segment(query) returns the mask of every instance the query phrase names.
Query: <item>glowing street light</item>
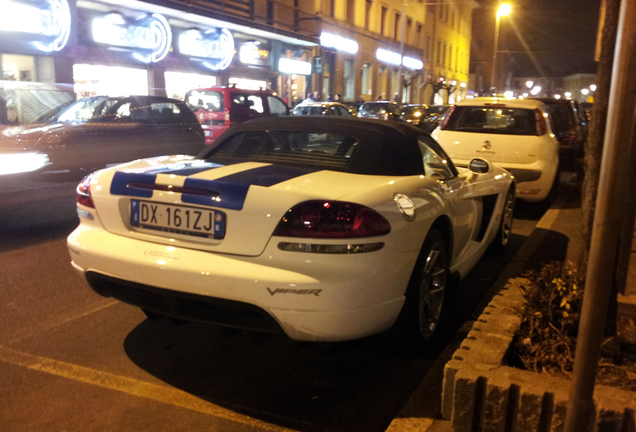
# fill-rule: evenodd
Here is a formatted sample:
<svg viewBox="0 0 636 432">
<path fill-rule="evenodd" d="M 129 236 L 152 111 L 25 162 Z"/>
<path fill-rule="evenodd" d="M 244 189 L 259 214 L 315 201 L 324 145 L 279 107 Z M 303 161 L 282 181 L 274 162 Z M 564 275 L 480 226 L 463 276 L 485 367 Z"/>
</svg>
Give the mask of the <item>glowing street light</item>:
<svg viewBox="0 0 636 432">
<path fill-rule="evenodd" d="M 560 94 L 556 94 L 554 95 L 555 99 L 559 100 L 557 99 L 560 99 L 562 96 Z"/>
<path fill-rule="evenodd" d="M 585 88 L 583 89 L 581 89 L 581 93 L 586 96 L 589 94 L 589 89 Z"/>
<path fill-rule="evenodd" d="M 598 87 L 594 84 L 593 84 L 589 86 L 590 89 L 593 93 L 597 88 Z"/>
<path fill-rule="evenodd" d="M 525 82 L 527 88 L 530 89 L 533 87 L 534 83 L 533 81 L 529 80 L 530 81 L 526 81 L 526 84 Z"/>
<path fill-rule="evenodd" d="M 566 99 L 570 99 L 572 95 L 571 92 L 565 92 L 564 94 L 566 98 Z"/>
<path fill-rule="evenodd" d="M 504 97 L 507 99 L 514 99 L 514 93 L 511 91 L 507 91 L 505 92 L 504 93 Z"/>
<path fill-rule="evenodd" d="M 491 73 L 490 88 L 494 88 L 497 53 L 499 34 L 500 19 L 502 16 L 506 16 L 510 14 L 511 10 L 511 6 L 508 2 L 503 4 L 501 4 L 497 11 L 496 20 L 495 33 L 493 55 L 493 59 L 491 69 Z"/>
<path fill-rule="evenodd" d="M 541 90 L 542 89 L 541 86 L 536 86 L 534 87 L 533 87 L 530 93 L 536 96 Z"/>
</svg>

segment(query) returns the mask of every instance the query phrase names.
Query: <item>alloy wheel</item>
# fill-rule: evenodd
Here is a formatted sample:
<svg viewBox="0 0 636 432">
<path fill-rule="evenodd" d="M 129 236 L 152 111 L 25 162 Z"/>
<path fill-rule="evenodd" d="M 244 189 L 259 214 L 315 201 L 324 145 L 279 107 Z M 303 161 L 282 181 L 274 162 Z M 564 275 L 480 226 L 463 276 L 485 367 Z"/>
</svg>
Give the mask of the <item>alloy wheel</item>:
<svg viewBox="0 0 636 432">
<path fill-rule="evenodd" d="M 418 315 L 419 330 L 422 338 L 426 340 L 431 339 L 438 324 L 440 317 L 444 298 L 447 279 L 446 259 L 443 244 L 437 242 L 430 250 L 426 259 L 422 273 L 419 292 Z"/>
</svg>

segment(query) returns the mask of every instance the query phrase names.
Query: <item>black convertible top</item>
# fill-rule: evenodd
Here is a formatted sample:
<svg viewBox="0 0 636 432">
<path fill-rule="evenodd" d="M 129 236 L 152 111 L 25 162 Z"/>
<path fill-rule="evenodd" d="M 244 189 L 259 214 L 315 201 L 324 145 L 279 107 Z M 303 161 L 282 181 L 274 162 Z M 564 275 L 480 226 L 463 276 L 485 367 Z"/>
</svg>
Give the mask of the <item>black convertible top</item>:
<svg viewBox="0 0 636 432">
<path fill-rule="evenodd" d="M 424 174 L 422 155 L 418 143 L 418 139 L 423 141 L 442 157 L 446 158 L 452 171 L 456 172 L 455 167 L 436 141 L 421 130 L 408 124 L 385 121 L 343 117 L 305 116 L 285 116 L 283 117 L 271 117 L 256 119 L 230 127 L 213 145 L 197 157 L 206 159 L 214 156 L 215 148 L 238 134 L 256 131 L 274 132 L 279 131 L 291 131 L 308 132 L 313 134 L 330 133 L 354 137 L 358 140 L 357 148 L 346 171 L 352 173 L 374 175 L 396 175 L 403 176 Z"/>
</svg>

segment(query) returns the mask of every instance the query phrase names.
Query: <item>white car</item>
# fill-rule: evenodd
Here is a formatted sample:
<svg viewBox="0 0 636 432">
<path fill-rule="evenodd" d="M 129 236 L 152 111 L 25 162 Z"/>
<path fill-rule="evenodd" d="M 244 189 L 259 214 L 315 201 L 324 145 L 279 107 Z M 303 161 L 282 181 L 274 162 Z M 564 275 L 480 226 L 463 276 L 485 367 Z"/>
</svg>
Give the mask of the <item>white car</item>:
<svg viewBox="0 0 636 432">
<path fill-rule="evenodd" d="M 439 127 L 433 131 L 432 135 L 440 144 L 457 166 L 466 166 L 473 157 L 484 158 L 496 166 L 506 169 L 514 176 L 517 187 L 517 196 L 525 201 L 549 203 L 550 199 L 558 184 L 558 171 L 559 161 L 558 152 L 559 144 L 551 130 L 546 107 L 540 101 L 530 100 L 511 100 L 495 98 L 477 98 L 460 101 L 447 113 Z"/>
<path fill-rule="evenodd" d="M 488 248 L 503 249 L 510 238 L 515 191 L 512 175 L 477 158 L 469 169 L 457 169 L 438 144 L 422 131 L 409 125 L 350 118 L 295 117 L 258 119 L 230 128 L 213 147 L 197 157 L 171 156 L 140 160 L 98 171 L 78 185 L 77 209 L 81 224 L 67 239 L 73 266 L 84 275 L 95 292 L 141 307 L 151 317 L 159 315 L 266 331 L 283 331 L 292 339 L 310 341 L 338 341 L 365 337 L 391 328 L 398 317 L 417 342 L 432 338 L 437 327 L 446 289 L 452 277 L 463 278 Z"/>
</svg>

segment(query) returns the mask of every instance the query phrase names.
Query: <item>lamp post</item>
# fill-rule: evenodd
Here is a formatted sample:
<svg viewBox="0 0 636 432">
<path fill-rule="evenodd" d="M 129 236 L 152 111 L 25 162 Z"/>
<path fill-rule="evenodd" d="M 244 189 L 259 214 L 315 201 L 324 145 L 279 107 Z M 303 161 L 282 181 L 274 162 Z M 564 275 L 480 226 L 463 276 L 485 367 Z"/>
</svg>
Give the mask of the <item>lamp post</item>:
<svg viewBox="0 0 636 432">
<path fill-rule="evenodd" d="M 495 87 L 495 75 L 497 55 L 498 43 L 499 33 L 500 19 L 502 16 L 506 16 L 510 14 L 511 8 L 510 4 L 506 3 L 500 5 L 497 11 L 496 19 L 495 34 L 494 42 L 493 57 L 491 69 L 491 74 L 490 87 L 491 89 Z"/>
</svg>

